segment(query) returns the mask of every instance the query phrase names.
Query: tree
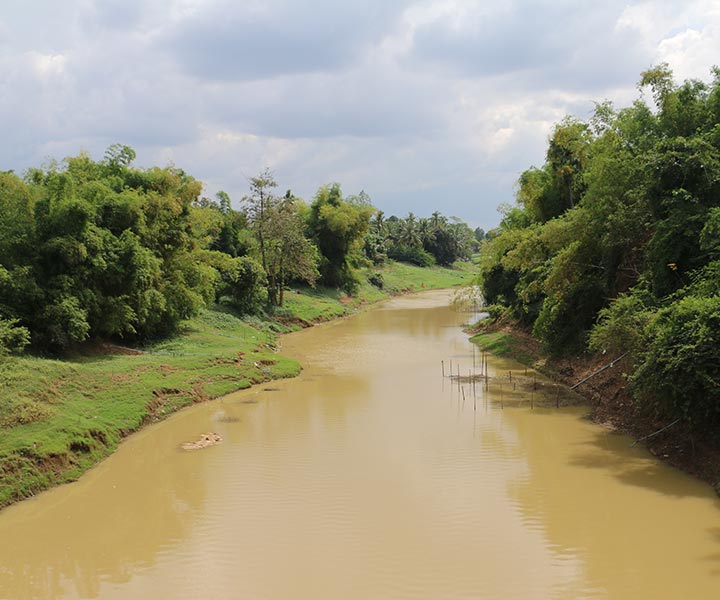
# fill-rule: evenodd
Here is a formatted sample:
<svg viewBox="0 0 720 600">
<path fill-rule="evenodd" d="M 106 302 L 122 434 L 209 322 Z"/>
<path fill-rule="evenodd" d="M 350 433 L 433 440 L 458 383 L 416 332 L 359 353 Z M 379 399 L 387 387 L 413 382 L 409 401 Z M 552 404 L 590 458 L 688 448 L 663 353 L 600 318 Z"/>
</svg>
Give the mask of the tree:
<svg viewBox="0 0 720 600">
<path fill-rule="evenodd" d="M 272 190 L 278 186 L 272 171 L 266 168 L 258 176 L 250 178 L 251 193 L 242 200 L 247 204 L 246 212 L 247 218 L 258 240 L 261 263 L 264 270 L 268 272 L 266 245 L 269 209 L 276 205 L 279 201 L 277 197 L 273 195 Z"/>
<path fill-rule="evenodd" d="M 373 212 L 373 208 L 365 204 L 352 204 L 343 200 L 339 184 L 333 184 L 319 189 L 310 208 L 307 224 L 308 233 L 315 242 L 322 256 L 319 269 L 322 283 L 328 286 L 342 288 L 351 294 L 357 284 L 350 261 L 354 253 L 358 252 L 362 246 L 365 236 L 368 231 L 370 218 Z"/>
<path fill-rule="evenodd" d="M 572 208 L 584 191 L 583 173 L 588 159 L 588 150 L 591 138 L 588 125 L 572 118 L 567 118 L 556 126 L 551 137 L 547 152 L 547 165 L 553 180 L 565 201 L 564 210 Z M 553 214 L 549 216 L 557 216 Z"/>
<path fill-rule="evenodd" d="M 290 197 L 267 209 L 266 215 L 267 221 L 265 246 L 266 250 L 268 288 L 268 298 L 271 304 L 282 307 L 284 300 L 284 289 L 290 279 L 299 280 L 314 285 L 319 275 L 317 268 L 318 260 L 318 250 L 304 235 L 304 222 L 297 209 L 294 197 Z"/>
<path fill-rule="evenodd" d="M 136 157 L 136 152 L 129 146 L 116 143 L 107 148 L 104 163 L 114 170 L 119 170 L 129 167 Z"/>
<path fill-rule="evenodd" d="M 417 220 L 414 214 L 410 212 L 405 220 L 401 222 L 397 236 L 397 243 L 408 248 L 418 249 L 422 247 L 422 239 Z"/>
</svg>

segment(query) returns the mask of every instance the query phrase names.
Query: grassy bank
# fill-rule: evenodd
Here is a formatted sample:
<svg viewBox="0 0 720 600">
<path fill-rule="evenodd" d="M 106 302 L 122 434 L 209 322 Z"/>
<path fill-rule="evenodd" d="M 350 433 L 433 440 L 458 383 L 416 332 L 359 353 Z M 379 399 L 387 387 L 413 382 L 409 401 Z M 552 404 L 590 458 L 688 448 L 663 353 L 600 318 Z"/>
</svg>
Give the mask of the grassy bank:
<svg viewBox="0 0 720 600">
<path fill-rule="evenodd" d="M 356 312 L 361 305 L 376 302 L 397 293 L 461 285 L 470 281 L 472 265 L 461 264 L 455 269 L 422 269 L 394 262 L 383 269 L 365 272 L 356 296 L 348 297 L 329 289 L 306 289 L 287 292 L 285 306 L 264 319 L 253 317 L 240 318 L 221 307 L 212 307 L 184 323 L 178 335 L 138 351 L 107 344 L 88 345 L 61 360 L 26 356 L 0 359 L 0 507 L 30 496 L 53 485 L 72 480 L 112 452 L 125 436 L 188 405 L 220 396 L 271 379 L 294 376 L 301 369 L 297 363 L 276 353 L 277 334 Z M 367 275 L 380 272 L 385 285 L 380 289 L 367 283 Z"/>
</svg>

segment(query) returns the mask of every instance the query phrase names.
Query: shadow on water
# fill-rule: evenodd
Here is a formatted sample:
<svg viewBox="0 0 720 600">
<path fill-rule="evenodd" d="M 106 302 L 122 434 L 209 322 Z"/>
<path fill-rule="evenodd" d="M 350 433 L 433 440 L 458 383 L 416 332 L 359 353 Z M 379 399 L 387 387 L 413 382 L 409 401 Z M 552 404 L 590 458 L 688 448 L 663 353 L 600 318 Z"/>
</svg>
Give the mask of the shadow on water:
<svg viewBox="0 0 720 600">
<path fill-rule="evenodd" d="M 668 467 L 641 447 L 631 448 L 629 438 L 621 434 L 600 430 L 591 434 L 590 439 L 577 445 L 577 451 L 569 460 L 569 464 L 583 468 L 602 469 L 624 484 L 641 487 L 670 496 L 680 498 L 694 497 L 707 498 L 707 488 L 679 472 L 674 472 L 674 476 L 668 477 Z"/>
</svg>

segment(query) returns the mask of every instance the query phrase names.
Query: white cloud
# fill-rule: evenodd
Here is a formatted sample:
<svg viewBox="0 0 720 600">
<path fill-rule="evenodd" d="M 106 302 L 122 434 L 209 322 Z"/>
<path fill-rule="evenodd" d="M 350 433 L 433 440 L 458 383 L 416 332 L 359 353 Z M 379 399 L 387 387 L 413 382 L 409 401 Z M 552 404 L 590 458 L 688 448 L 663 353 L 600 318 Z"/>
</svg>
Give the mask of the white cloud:
<svg viewBox="0 0 720 600">
<path fill-rule="evenodd" d="M 44 79 L 50 77 L 64 74 L 67 61 L 67 58 L 61 54 L 49 54 L 31 53 L 31 58 L 34 69 L 36 73 L 39 77 Z"/>
<path fill-rule="evenodd" d="M 617 29 L 631 29 L 639 32 L 651 58 L 652 64 L 668 62 L 678 80 L 693 78 L 707 79 L 710 67 L 719 61 L 720 51 L 720 4 L 714 0 L 701 0 L 688 2 L 645 2 L 627 7 L 619 17 L 617 23 Z"/>
</svg>

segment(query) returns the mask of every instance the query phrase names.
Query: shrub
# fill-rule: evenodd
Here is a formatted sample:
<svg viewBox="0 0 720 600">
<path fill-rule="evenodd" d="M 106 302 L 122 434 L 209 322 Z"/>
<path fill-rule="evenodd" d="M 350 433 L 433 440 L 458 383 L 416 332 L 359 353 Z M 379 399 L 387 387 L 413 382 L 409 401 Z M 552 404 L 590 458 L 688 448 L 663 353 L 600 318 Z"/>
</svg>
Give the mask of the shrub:
<svg viewBox="0 0 720 600">
<path fill-rule="evenodd" d="M 682 418 L 694 428 L 712 432 L 717 436 L 720 423 L 720 295 L 709 297 L 688 296 L 659 311 L 658 316 L 648 325 L 648 347 L 641 355 L 640 365 L 632 378 L 632 383 L 636 394 L 657 411 L 671 418 Z"/>
<path fill-rule="evenodd" d="M 28 329 L 24 327 L 18 326 L 16 320 L 9 320 L 0 318 L 0 356 L 8 354 L 21 352 L 29 343 L 30 337 Z"/>
<path fill-rule="evenodd" d="M 388 257 L 397 261 L 410 263 L 422 267 L 429 267 L 435 265 L 435 260 L 433 256 L 422 249 L 399 245 L 395 245 L 388 249 Z"/>
<path fill-rule="evenodd" d="M 367 279 L 369 283 L 379 289 L 383 289 L 384 285 L 384 278 L 380 272 L 374 272 L 369 275 Z"/>
</svg>

